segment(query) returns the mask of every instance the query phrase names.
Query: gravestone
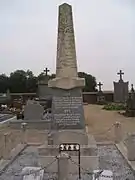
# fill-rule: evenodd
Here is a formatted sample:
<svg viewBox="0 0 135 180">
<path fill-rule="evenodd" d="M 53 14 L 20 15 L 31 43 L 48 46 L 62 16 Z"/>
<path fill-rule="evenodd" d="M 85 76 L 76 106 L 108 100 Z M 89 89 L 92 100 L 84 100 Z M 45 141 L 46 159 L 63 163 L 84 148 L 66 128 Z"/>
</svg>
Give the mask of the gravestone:
<svg viewBox="0 0 135 180">
<path fill-rule="evenodd" d="M 51 71 L 47 68 L 45 68 L 44 72 L 44 76 L 45 75 L 43 79 L 38 82 L 38 96 L 40 100 L 45 99 L 52 96 L 51 90 L 52 89 L 48 87 L 48 83 L 49 79 L 48 72 Z"/>
<path fill-rule="evenodd" d="M 125 103 L 128 98 L 128 82 L 124 82 L 122 78 L 122 74 L 123 76 L 124 74 L 121 69 L 120 72 L 116 73 L 121 76 L 120 77 L 120 78 L 118 82 L 113 82 L 114 86 L 114 102 L 121 103 Z"/>
<path fill-rule="evenodd" d="M 103 84 L 100 82 L 97 84 L 99 87 L 99 89 L 97 95 L 97 103 L 101 105 L 105 103 L 105 97 L 103 93 L 101 88 Z"/>
<path fill-rule="evenodd" d="M 44 109 L 40 104 L 36 104 L 32 103 L 34 104 L 30 103 L 32 104 L 27 104 L 24 108 L 24 120 L 38 120 L 42 119 L 43 115 Z"/>
<path fill-rule="evenodd" d="M 72 7 L 69 5 L 65 3 L 59 7 L 59 12 L 58 33 L 57 55 L 56 74 L 56 78 L 49 81 L 48 83 L 49 87 L 53 88 L 52 109 L 53 119 L 54 123 L 54 127 L 58 129 L 84 129 L 85 127 L 84 121 L 84 117 L 83 102 L 81 89 L 85 84 L 85 80 L 78 77 L 77 68 L 76 53 L 75 46 L 74 31 L 72 15 Z"/>
<path fill-rule="evenodd" d="M 126 111 L 125 115 L 129 117 L 135 117 L 135 93 L 134 88 L 132 83 L 131 86 L 131 92 L 129 94 L 126 104 Z"/>
<path fill-rule="evenodd" d="M 52 97 L 52 90 L 49 86 L 48 88 L 48 82 L 49 78 L 48 73 L 50 70 L 47 68 L 45 68 L 44 72 L 45 74 L 44 79 L 39 81 L 38 84 L 38 95 L 40 104 L 44 106 L 45 110 L 46 109 L 51 107 Z"/>
</svg>

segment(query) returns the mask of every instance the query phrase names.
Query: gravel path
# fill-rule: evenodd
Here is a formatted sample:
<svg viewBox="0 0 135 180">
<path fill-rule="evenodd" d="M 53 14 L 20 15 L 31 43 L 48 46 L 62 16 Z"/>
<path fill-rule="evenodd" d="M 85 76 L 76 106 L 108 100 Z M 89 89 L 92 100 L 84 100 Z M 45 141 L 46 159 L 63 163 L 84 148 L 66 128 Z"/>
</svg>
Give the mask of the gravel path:
<svg viewBox="0 0 135 180">
<path fill-rule="evenodd" d="M 116 147 L 112 145 L 113 146 L 98 146 L 99 153 L 100 159 L 100 169 L 112 170 L 114 174 L 114 180 L 134 180 L 133 174 L 126 162 L 123 158 L 119 152 L 116 148 Z M 27 166 L 32 166 L 39 167 L 38 160 L 38 152 L 36 147 L 32 147 L 32 146 L 24 150 L 23 152 L 14 162 L 7 170 L 4 174 L 0 176 L 0 180 L 22 180 L 23 178 L 24 177 L 20 176 L 22 169 Z M 49 179 L 55 179 L 56 175 L 57 174 L 46 174 L 44 179 L 46 180 Z M 75 176 L 70 175 L 70 180 L 75 180 L 79 177 L 77 175 Z M 90 178 L 87 174 L 86 176 L 83 176 L 83 180 L 90 180 Z"/>
<path fill-rule="evenodd" d="M 127 163 L 123 157 L 119 152 L 115 146 L 111 145 L 107 146 L 98 146 L 98 151 L 100 159 L 100 169 L 112 170 L 112 171 L 114 174 L 114 180 L 134 180 L 135 178 L 133 174 L 133 173 L 129 167 Z"/>
</svg>

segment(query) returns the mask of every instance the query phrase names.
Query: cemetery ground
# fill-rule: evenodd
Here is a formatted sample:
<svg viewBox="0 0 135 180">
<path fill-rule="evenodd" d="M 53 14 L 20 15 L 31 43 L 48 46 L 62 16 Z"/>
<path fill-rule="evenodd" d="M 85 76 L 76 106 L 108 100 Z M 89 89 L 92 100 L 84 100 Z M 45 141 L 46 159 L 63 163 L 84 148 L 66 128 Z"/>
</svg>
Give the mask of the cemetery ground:
<svg viewBox="0 0 135 180">
<path fill-rule="evenodd" d="M 85 121 L 85 122 L 88 127 L 89 133 L 94 135 L 94 136 L 98 142 L 103 141 L 113 141 L 114 139 L 113 124 L 116 122 L 120 122 L 122 127 L 123 139 L 127 133 L 135 131 L 135 117 L 126 117 L 122 115 L 119 114 L 118 111 L 109 111 L 101 109 L 104 107 L 101 105 L 92 105 L 88 104 L 90 105 L 84 105 Z M 32 129 L 28 129 L 27 132 L 27 138 L 28 142 L 38 143 L 42 143 L 46 140 L 45 131 L 43 130 Z M 16 139 L 21 139 L 21 129 L 11 129 L 8 125 L 1 125 L 0 128 L 0 140 L 4 133 L 11 133 L 14 138 L 12 138 L 16 141 L 20 141 Z"/>
<path fill-rule="evenodd" d="M 94 135 L 96 139 L 96 141 L 101 142 L 112 141 L 114 140 L 113 125 L 116 121 L 120 122 L 122 126 L 123 133 L 123 137 L 124 137 L 126 133 L 135 131 L 135 118 L 127 118 L 121 115 L 114 111 L 107 111 L 102 109 L 103 106 L 97 105 L 84 105 L 85 116 L 86 124 L 87 124 L 89 133 Z M 7 169 L 0 177 L 3 180 L 7 180 L 10 178 L 12 180 L 16 177 L 16 180 L 19 180 L 20 176 L 19 174 L 21 173 L 23 167 L 30 166 L 39 166 L 38 163 L 39 162 L 37 153 L 37 145 L 43 144 L 47 138 L 47 133 L 45 136 L 45 131 L 43 130 L 31 129 L 27 129 L 27 142 L 29 143 L 29 147 L 27 147 Z M 99 162 L 99 167 L 102 169 L 110 169 L 113 171 L 114 175 L 114 180 L 125 180 L 127 177 L 131 180 L 135 179 L 134 178 L 133 173 L 122 156 L 119 152 L 114 145 L 110 144 L 106 145 L 100 145 L 99 143 L 98 148 L 98 152 L 100 157 Z M 8 143 L 11 147 L 7 148 L 10 150 L 18 144 L 22 142 L 22 131 L 18 129 L 12 129 L 6 125 L 2 125 L 0 128 L 0 157 L 1 155 L 2 157 L 4 148 L 3 143 L 5 138 L 4 134 L 7 133 L 7 139 Z M 86 180 L 90 178 L 87 176 L 86 177 L 82 177 Z M 51 175 L 45 174 L 49 177 L 53 176 Z M 17 177 L 13 175 L 17 173 Z M 74 177 L 70 178 L 74 180 Z"/>
<path fill-rule="evenodd" d="M 118 113 L 119 111 L 109 111 L 101 109 L 104 107 L 101 105 L 90 105 L 90 104 L 84 106 L 85 115 L 85 119 L 86 123 L 88 126 L 89 133 L 94 135 L 95 139 L 100 142 L 101 141 L 113 141 L 114 139 L 114 137 L 113 126 L 115 122 L 120 122 L 122 127 L 122 134 L 123 138 L 130 132 L 134 132 L 135 130 L 135 117 L 126 117 Z"/>
</svg>

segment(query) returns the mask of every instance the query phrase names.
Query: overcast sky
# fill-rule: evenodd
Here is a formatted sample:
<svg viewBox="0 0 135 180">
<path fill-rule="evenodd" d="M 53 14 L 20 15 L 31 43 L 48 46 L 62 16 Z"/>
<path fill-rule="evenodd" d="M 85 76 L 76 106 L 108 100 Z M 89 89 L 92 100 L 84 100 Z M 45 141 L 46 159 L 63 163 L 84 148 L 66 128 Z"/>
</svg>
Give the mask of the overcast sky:
<svg viewBox="0 0 135 180">
<path fill-rule="evenodd" d="M 103 89 L 105 90 L 109 90 L 113 89 L 113 81 L 118 79 L 117 72 L 120 68 L 125 72 L 124 79 L 135 85 L 135 0 L 67 0 L 66 2 L 71 4 L 73 7 L 73 11 L 75 31 L 76 47 L 77 52 L 78 70 L 91 74 L 104 84 Z M 55 73 L 57 26 L 58 6 L 65 1 L 59 0 L 0 0 L 0 73 L 6 73 L 7 75 L 11 72 L 17 69 L 32 70 L 37 75 L 46 67 L 50 68 L 51 73 Z"/>
</svg>

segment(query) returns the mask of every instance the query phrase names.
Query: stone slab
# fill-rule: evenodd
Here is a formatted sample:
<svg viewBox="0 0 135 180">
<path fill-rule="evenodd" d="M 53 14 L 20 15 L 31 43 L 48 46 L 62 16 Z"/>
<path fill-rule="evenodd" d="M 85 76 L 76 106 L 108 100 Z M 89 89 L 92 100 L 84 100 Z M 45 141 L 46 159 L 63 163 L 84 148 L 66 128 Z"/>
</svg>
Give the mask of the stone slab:
<svg viewBox="0 0 135 180">
<path fill-rule="evenodd" d="M 128 98 L 128 82 L 122 82 L 124 81 L 120 82 L 113 82 L 114 86 L 114 102 L 116 102 L 121 103 L 119 102 L 123 103 L 122 102 L 124 103 Z"/>
<path fill-rule="evenodd" d="M 9 124 L 10 127 L 16 129 L 21 129 L 21 123 L 25 123 L 23 122 L 27 123 L 27 128 L 30 129 L 44 129 L 49 130 L 51 125 L 50 126 L 50 122 L 49 121 L 39 120 L 28 120 L 30 121 L 26 120 L 18 120 L 14 121 L 10 121 Z"/>
<path fill-rule="evenodd" d="M 37 104 L 27 104 L 24 108 L 24 120 L 38 120 L 42 119 L 43 114 L 44 110 L 44 109 L 41 105 Z"/>
<path fill-rule="evenodd" d="M 80 88 L 76 88 L 69 90 L 59 89 L 55 88 L 54 93 L 54 95 L 52 99 L 52 113 L 54 124 L 54 128 L 57 129 L 83 129 L 85 128 L 84 117 L 83 101 L 82 97 L 81 90 Z"/>
<path fill-rule="evenodd" d="M 93 141 L 94 144 L 94 140 L 92 141 L 90 140 L 92 139 L 90 135 L 89 138 L 90 138 L 88 141 L 88 137 L 84 130 L 63 130 L 54 132 L 52 132 L 53 143 L 54 145 L 58 145 L 62 143 L 78 143 L 82 145 L 87 145 L 89 140 L 92 144 Z"/>
<path fill-rule="evenodd" d="M 128 158 L 127 148 L 123 142 L 118 143 L 120 144 L 116 144 L 116 146 L 120 152 L 127 162 L 130 167 L 134 172 L 135 174 L 135 161 L 129 161 Z"/>
<path fill-rule="evenodd" d="M 23 180 L 43 180 L 44 172 L 44 170 L 39 170 L 42 168 L 38 167 L 27 167 L 23 168 L 22 172 L 22 176 L 24 174 L 28 174 L 30 175 L 25 175 L 23 176 Z M 32 173 L 35 172 L 37 173 Z"/>
<path fill-rule="evenodd" d="M 10 154 L 8 159 L 7 160 L 1 159 L 0 164 L 0 176 L 9 166 L 9 165 L 13 163 L 13 162 L 20 154 L 27 146 L 26 144 L 19 144 L 15 147 L 17 148 L 14 148 L 11 152 L 11 154 Z"/>
<path fill-rule="evenodd" d="M 97 156 L 81 156 L 81 168 L 82 166 L 85 170 L 92 171 L 96 169 L 99 169 L 99 157 Z M 72 158 L 73 162 L 69 160 L 69 173 L 74 173 L 72 174 L 77 173 L 78 175 L 78 166 L 75 164 L 78 164 L 78 158 L 79 157 L 75 156 L 70 157 Z M 47 164 L 52 162 L 55 157 L 56 156 L 40 156 L 40 162 L 41 166 L 47 166 Z M 58 170 L 58 166 L 57 159 L 49 168 L 49 172 L 56 172 L 57 174 Z M 81 171 L 82 174 L 87 172 L 82 170 Z M 74 162 L 76 163 L 73 163 Z"/>
</svg>

